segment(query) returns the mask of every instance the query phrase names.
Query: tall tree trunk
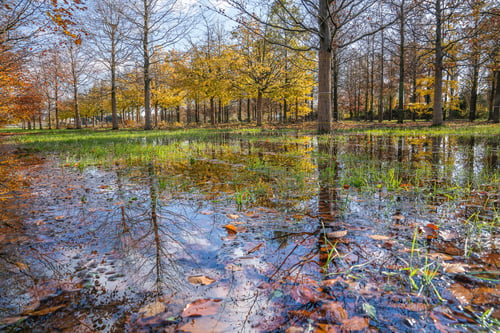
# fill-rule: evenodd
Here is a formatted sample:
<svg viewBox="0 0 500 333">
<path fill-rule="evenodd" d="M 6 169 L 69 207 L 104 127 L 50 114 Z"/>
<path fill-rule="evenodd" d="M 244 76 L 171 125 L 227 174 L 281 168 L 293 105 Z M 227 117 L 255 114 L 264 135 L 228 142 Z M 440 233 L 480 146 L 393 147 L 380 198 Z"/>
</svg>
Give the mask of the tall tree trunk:
<svg viewBox="0 0 500 333">
<path fill-rule="evenodd" d="M 243 101 L 241 97 L 239 100 L 238 109 L 238 121 L 241 122 L 242 122 L 242 105 Z"/>
<path fill-rule="evenodd" d="M 477 90 L 478 85 L 479 69 L 479 58 L 478 60 L 479 55 L 474 53 L 473 58 L 472 69 L 473 73 L 470 99 L 469 120 L 470 122 L 474 122 L 476 120 L 477 100 L 478 95 Z"/>
<path fill-rule="evenodd" d="M 380 72 L 379 93 L 379 105 L 378 116 L 378 120 L 380 123 L 383 122 L 383 101 L 384 79 L 384 29 L 382 29 L 381 32 L 381 47 L 380 68 Z"/>
<path fill-rule="evenodd" d="M 403 0 L 400 6 L 400 28 L 400 34 L 399 57 L 399 71 L 398 94 L 398 123 L 402 124 L 404 120 L 404 89 L 405 67 L 405 25 L 406 21 L 405 14 L 405 1 Z"/>
<path fill-rule="evenodd" d="M 143 63 L 144 85 L 144 105 L 145 121 L 144 130 L 150 130 L 153 128 L 151 112 L 151 88 L 150 65 L 149 42 L 149 18 L 150 10 L 148 0 L 143 0 L 144 9 L 143 36 Z"/>
<path fill-rule="evenodd" d="M 56 129 L 60 129 L 59 109 L 59 87 L 58 78 L 56 74 L 55 89 L 55 111 Z"/>
<path fill-rule="evenodd" d="M 112 120 L 112 129 L 117 130 L 119 129 L 117 109 L 117 100 L 116 77 L 116 32 L 117 26 L 113 24 L 111 32 L 111 59 L 110 63 L 111 75 L 111 98 Z"/>
<path fill-rule="evenodd" d="M 263 94 L 261 89 L 258 89 L 257 101 L 256 110 L 256 116 L 257 126 L 262 126 L 262 114 Z"/>
<path fill-rule="evenodd" d="M 370 83 L 370 79 L 369 72 L 370 74 L 369 63 L 369 54 L 367 54 L 366 57 L 366 76 L 365 103 L 365 110 L 364 120 L 367 121 L 368 121 L 369 117 L 368 118 L 369 108 L 369 97 Z"/>
<path fill-rule="evenodd" d="M 319 59 L 318 64 L 318 124 L 318 133 L 321 134 L 330 133 L 332 128 L 331 121 L 332 120 L 331 113 L 331 61 L 332 57 L 331 48 L 331 36 L 329 22 L 329 0 L 319 0 L 318 20 L 319 28 L 319 50 L 318 55 Z"/>
<path fill-rule="evenodd" d="M 214 97 L 211 97 L 210 100 L 210 116 L 211 124 L 214 125 L 216 124 L 216 115 L 215 104 Z"/>
<path fill-rule="evenodd" d="M 75 128 L 77 129 L 81 129 L 81 121 L 79 109 L 78 90 L 78 86 L 77 79 L 74 75 L 73 80 L 74 78 L 73 85 L 73 101 L 74 105 L 75 121 Z"/>
<path fill-rule="evenodd" d="M 247 122 L 250 122 L 251 120 L 251 99 L 249 98 L 247 98 Z"/>
<path fill-rule="evenodd" d="M 283 101 L 283 122 L 286 123 L 287 123 L 287 114 L 288 108 L 287 101 L 286 97 Z"/>
<path fill-rule="evenodd" d="M 338 86 L 339 67 L 337 49 L 335 45 L 332 51 L 332 78 L 333 80 L 331 84 L 332 84 L 333 96 L 332 100 L 333 106 L 333 120 L 337 122 L 341 119 L 340 118 L 338 104 Z"/>
<path fill-rule="evenodd" d="M 52 129 L 51 112 L 51 106 L 50 99 L 47 106 L 48 118 L 48 129 L 50 130 Z"/>
<path fill-rule="evenodd" d="M 493 109 L 493 115 L 492 119 L 493 123 L 499 123 L 500 117 L 500 70 L 497 70 L 494 72 L 495 76 L 495 80 L 496 82 Z"/>
<path fill-rule="evenodd" d="M 488 100 L 488 121 L 492 121 L 493 119 L 494 102 L 495 94 L 495 72 L 492 71 L 491 76 L 491 86 L 489 95 Z"/>
<path fill-rule="evenodd" d="M 434 90 L 433 113 L 433 125 L 443 125 L 442 97 L 442 77 L 443 61 L 442 38 L 442 28 L 441 5 L 441 0 L 436 0 L 436 10 L 435 15 L 436 23 L 435 60 L 435 69 Z"/>
<path fill-rule="evenodd" d="M 371 66 L 370 83 L 370 107 L 369 118 L 370 122 L 373 122 L 374 118 L 374 75 L 375 61 L 374 34 L 372 37 L 371 62 Z"/>
</svg>

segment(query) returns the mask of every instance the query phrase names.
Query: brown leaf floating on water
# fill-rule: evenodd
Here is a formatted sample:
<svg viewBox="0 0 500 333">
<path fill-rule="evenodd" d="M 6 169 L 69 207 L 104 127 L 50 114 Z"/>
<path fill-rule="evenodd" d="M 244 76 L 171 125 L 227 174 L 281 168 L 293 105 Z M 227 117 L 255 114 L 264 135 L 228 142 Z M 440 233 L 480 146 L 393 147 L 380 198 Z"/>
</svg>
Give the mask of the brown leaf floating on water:
<svg viewBox="0 0 500 333">
<path fill-rule="evenodd" d="M 318 293 L 310 288 L 306 286 L 298 286 L 293 288 L 292 289 L 291 294 L 292 298 L 299 303 L 304 304 L 304 305 L 309 303 L 318 301 L 319 297 Z"/>
<path fill-rule="evenodd" d="M 442 263 L 443 268 L 446 273 L 464 273 L 466 272 L 466 268 L 468 268 L 468 265 L 464 263 Z"/>
<path fill-rule="evenodd" d="M 222 303 L 222 299 L 201 299 L 193 302 L 187 305 L 184 309 L 182 313 L 182 317 L 203 316 L 213 315 L 217 313 Z"/>
<path fill-rule="evenodd" d="M 331 301 L 332 302 L 324 303 L 321 308 L 325 313 L 326 318 L 331 318 L 333 319 L 337 322 L 341 323 L 348 318 L 348 314 L 346 310 L 344 308 L 343 303 L 339 302 L 335 302 Z"/>
<path fill-rule="evenodd" d="M 469 290 L 460 284 L 459 283 L 455 283 L 449 288 L 448 288 L 454 297 L 458 300 L 460 304 L 465 305 L 470 304 L 471 301 L 473 297 L 473 293 Z"/>
<path fill-rule="evenodd" d="M 239 216 L 235 214 L 226 214 L 226 218 L 227 217 L 230 219 L 235 220 L 239 218 Z"/>
<path fill-rule="evenodd" d="M 213 279 L 205 276 L 190 276 L 188 279 L 188 280 L 191 284 L 208 285 L 209 285 L 215 282 L 216 280 Z"/>
<path fill-rule="evenodd" d="M 369 237 L 375 240 L 390 240 L 391 238 L 392 237 L 381 235 L 369 235 Z"/>
<path fill-rule="evenodd" d="M 344 331 L 357 331 L 366 329 L 369 325 L 369 318 L 364 318 L 356 316 L 353 317 L 345 320 L 344 320 L 341 326 L 341 330 Z"/>
<path fill-rule="evenodd" d="M 141 308 L 138 312 L 143 314 L 144 317 L 152 317 L 157 315 L 158 314 L 166 311 L 166 307 L 164 303 L 160 302 L 156 301 L 158 302 L 151 303 Z"/>
<path fill-rule="evenodd" d="M 346 236 L 348 232 L 347 230 L 342 230 L 338 231 L 332 232 L 327 233 L 327 238 L 340 238 Z"/>
<path fill-rule="evenodd" d="M 26 314 L 30 316 L 43 316 L 48 314 L 53 313 L 60 309 L 65 307 L 67 305 L 58 305 L 56 306 L 55 306 L 27 313 Z"/>
</svg>

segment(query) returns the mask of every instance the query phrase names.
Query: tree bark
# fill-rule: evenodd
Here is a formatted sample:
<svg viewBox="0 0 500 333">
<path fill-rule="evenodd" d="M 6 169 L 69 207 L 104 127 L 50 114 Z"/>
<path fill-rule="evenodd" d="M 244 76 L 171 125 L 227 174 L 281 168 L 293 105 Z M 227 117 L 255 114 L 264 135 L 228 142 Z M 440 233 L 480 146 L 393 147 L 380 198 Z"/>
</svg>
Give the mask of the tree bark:
<svg viewBox="0 0 500 333">
<path fill-rule="evenodd" d="M 151 89 L 150 66 L 149 41 L 149 18 L 150 10 L 149 5 L 147 0 L 143 1 L 144 8 L 143 19 L 144 19 L 143 34 L 143 63 L 144 85 L 144 105 L 145 121 L 144 130 L 151 130 L 153 127 L 151 113 Z"/>
<path fill-rule="evenodd" d="M 115 36 L 116 30 L 116 26 L 113 26 L 111 33 L 112 33 L 111 38 L 111 59 L 110 63 L 111 75 L 111 97 L 112 119 L 112 130 L 118 130 L 119 128 L 117 111 L 116 80 L 116 40 Z"/>
<path fill-rule="evenodd" d="M 496 70 L 498 71 L 495 71 L 495 78 L 496 82 L 493 109 L 493 115 L 492 119 L 493 123 L 499 123 L 500 117 L 500 70 Z"/>
<path fill-rule="evenodd" d="M 262 126 L 262 104 L 263 94 L 262 92 L 259 88 L 258 92 L 257 101 L 256 112 L 256 116 L 257 126 Z"/>
<path fill-rule="evenodd" d="M 442 77 L 443 61 L 442 38 L 442 29 L 441 4 L 441 0 L 436 0 L 436 10 L 435 15 L 436 23 L 435 60 L 435 71 L 434 90 L 433 113 L 433 120 L 432 125 L 438 126 L 443 124 L 442 97 Z"/>
<path fill-rule="evenodd" d="M 380 79 L 379 86 L 379 105 L 378 116 L 378 120 L 380 123 L 383 122 L 383 101 L 384 79 L 384 29 L 382 29 L 381 32 L 381 47 L 380 68 Z"/>
<path fill-rule="evenodd" d="M 319 28 L 319 50 L 318 55 L 319 59 L 318 64 L 318 119 L 317 126 L 319 134 L 331 133 L 331 122 L 331 62 L 332 58 L 331 47 L 331 37 L 329 23 L 329 0 L 319 0 L 318 20 Z"/>
<path fill-rule="evenodd" d="M 477 90 L 478 85 L 479 69 L 479 62 L 478 55 L 474 53 L 473 58 L 472 70 L 473 72 L 472 83 L 470 100 L 469 119 L 470 122 L 474 122 L 476 120 L 477 106 L 477 99 L 478 95 Z"/>
<path fill-rule="evenodd" d="M 400 7 L 400 34 L 399 57 L 399 72 L 398 95 L 398 123 L 402 124 L 404 120 L 404 89 L 405 67 L 405 14 L 404 9 L 405 1 L 403 0 Z"/>
</svg>

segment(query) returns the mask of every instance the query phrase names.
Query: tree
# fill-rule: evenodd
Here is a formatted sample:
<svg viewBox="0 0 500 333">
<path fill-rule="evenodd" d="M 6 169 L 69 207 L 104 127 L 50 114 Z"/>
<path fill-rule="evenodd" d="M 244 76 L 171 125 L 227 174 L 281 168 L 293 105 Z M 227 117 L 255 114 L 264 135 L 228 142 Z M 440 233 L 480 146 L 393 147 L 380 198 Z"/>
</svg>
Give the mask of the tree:
<svg viewBox="0 0 500 333">
<path fill-rule="evenodd" d="M 364 22 L 369 21 L 369 11 L 377 1 L 373 0 L 346 0 L 336 1 L 326 0 L 293 2 L 286 0 L 276 0 L 271 3 L 257 0 L 251 3 L 254 5 L 250 8 L 244 0 L 225 0 L 244 15 L 253 18 L 247 22 L 256 22 L 267 25 L 274 29 L 293 32 L 301 35 L 300 44 L 296 47 L 284 45 L 283 40 L 267 40 L 271 43 L 281 45 L 298 50 L 307 51 L 314 49 L 318 51 L 318 115 L 317 124 L 319 133 L 327 133 L 331 131 L 332 113 L 331 115 L 332 60 L 333 52 L 339 50 L 381 30 L 382 26 L 367 26 Z M 277 21 L 268 21 L 266 9 L 270 6 L 280 8 L 281 20 Z M 257 14 L 254 8 L 264 8 L 264 15 Z M 291 10 L 294 6 L 298 10 Z"/>
<path fill-rule="evenodd" d="M 119 127 L 118 121 L 117 100 L 117 73 L 118 67 L 124 64 L 132 50 L 126 42 L 130 28 L 125 18 L 120 10 L 124 4 L 122 0 L 102 0 L 96 3 L 94 14 L 93 27 L 91 34 L 94 48 L 99 61 L 105 65 L 109 71 L 110 81 L 110 92 L 112 119 L 112 129 L 116 131 Z"/>
<path fill-rule="evenodd" d="M 151 71 L 152 61 L 155 57 L 155 53 L 161 49 L 171 45 L 178 41 L 181 37 L 185 35 L 187 27 L 187 17 L 181 13 L 178 9 L 179 4 L 177 0 L 136 0 L 128 2 L 124 9 L 124 13 L 134 27 L 133 31 L 135 35 L 130 37 L 141 53 L 142 61 L 144 104 L 145 123 L 144 130 L 151 130 L 153 127 L 151 112 Z"/>
</svg>

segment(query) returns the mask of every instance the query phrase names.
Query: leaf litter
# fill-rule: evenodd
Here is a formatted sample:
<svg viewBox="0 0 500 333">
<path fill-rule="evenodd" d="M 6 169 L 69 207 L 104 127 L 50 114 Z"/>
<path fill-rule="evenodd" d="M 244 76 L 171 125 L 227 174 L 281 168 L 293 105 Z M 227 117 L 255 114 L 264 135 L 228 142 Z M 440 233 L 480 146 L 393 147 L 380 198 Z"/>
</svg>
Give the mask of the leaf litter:
<svg viewBox="0 0 500 333">
<path fill-rule="evenodd" d="M 488 191 L 472 191 L 457 201 L 432 193 L 424 174 L 420 184 L 406 179 L 401 184 L 416 184 L 411 186 L 392 186 L 394 193 L 382 185 L 383 195 L 378 196 L 355 181 L 348 157 L 336 156 L 339 180 L 321 187 L 319 196 L 328 198 L 326 206 L 315 196 L 294 186 L 281 193 L 283 185 L 273 183 L 296 172 L 294 163 L 309 163 L 321 176 L 326 170 L 302 152 L 304 145 L 287 145 L 287 152 L 297 153 L 286 165 L 286 173 L 270 169 L 264 173 L 255 172 L 261 181 L 245 179 L 251 172 L 241 175 L 221 164 L 200 161 L 195 169 L 186 164 L 166 165 L 170 172 L 181 169 L 176 180 L 196 185 L 199 192 L 164 190 L 163 166 L 153 166 L 152 172 L 142 166 L 66 170 L 61 174 L 43 171 L 39 175 L 31 168 L 34 193 L 43 193 L 30 202 L 32 215 L 33 226 L 38 227 L 36 241 L 20 237 L 19 229 L 3 226 L 1 244 L 12 259 L 6 270 L 21 282 L 24 273 L 55 277 L 60 275 L 81 280 L 81 286 L 70 292 L 45 286 L 41 278 L 38 284 L 40 298 L 33 294 L 32 308 L 25 306 L 26 316 L 13 316 L 24 312 L 13 308 L 1 316 L 4 325 L 21 319 L 21 326 L 55 321 L 65 317 L 70 326 L 73 304 L 97 305 L 94 315 L 104 317 L 118 307 L 133 309 L 130 319 L 120 319 L 122 324 L 106 320 L 92 329 L 105 331 L 120 324 L 123 331 L 140 324 L 138 332 L 160 327 L 167 331 L 201 331 L 209 325 L 227 330 L 241 328 L 239 318 L 247 318 L 245 324 L 282 331 L 348 331 L 382 329 L 405 330 L 410 323 L 413 329 L 453 330 L 453 325 L 468 325 L 471 330 L 483 325 L 495 326 L 499 311 L 488 311 L 499 306 L 498 285 L 498 254 L 485 235 L 495 234 L 495 217 L 491 215 L 491 201 L 484 201 Z M 361 136 L 349 136 L 341 146 L 348 155 L 351 145 L 366 154 Z M 228 182 L 204 181 L 220 173 L 243 187 L 228 189 Z M 259 163 L 279 165 L 280 146 L 275 154 L 265 154 Z M 426 138 L 407 142 L 417 152 L 432 146 Z M 384 137 L 389 144 L 379 144 L 382 158 L 400 143 Z M 205 270 L 217 273 L 217 281 L 204 275 L 186 277 L 185 272 Z M 406 161 L 398 178 L 412 177 L 412 162 Z M 92 321 L 83 316 L 72 327 L 92 327 Z M 309 186 L 317 181 L 315 174 L 303 173 L 296 179 L 307 179 Z M 229 202 L 238 192 L 245 201 L 240 207 Z M 0 295 L 14 304 L 21 296 Z M 266 303 L 266 313 L 260 313 L 254 305 Z M 153 319 L 133 321 L 134 314 Z M 161 301 L 153 301 L 157 295 L 171 295 Z M 456 215 L 453 226 L 444 216 Z M 474 209 L 481 220 L 473 224 Z M 12 279 L 6 279 L 3 284 L 13 286 Z M 6 200 L 0 206 L 9 212 Z M 437 184 L 442 187 L 450 185 L 440 180 Z M 198 299 L 186 305 L 184 299 Z M 323 229 L 320 220 L 328 221 Z M 17 253 L 30 253 L 18 258 Z M 1 302 L 0 309 L 9 308 Z"/>
</svg>

